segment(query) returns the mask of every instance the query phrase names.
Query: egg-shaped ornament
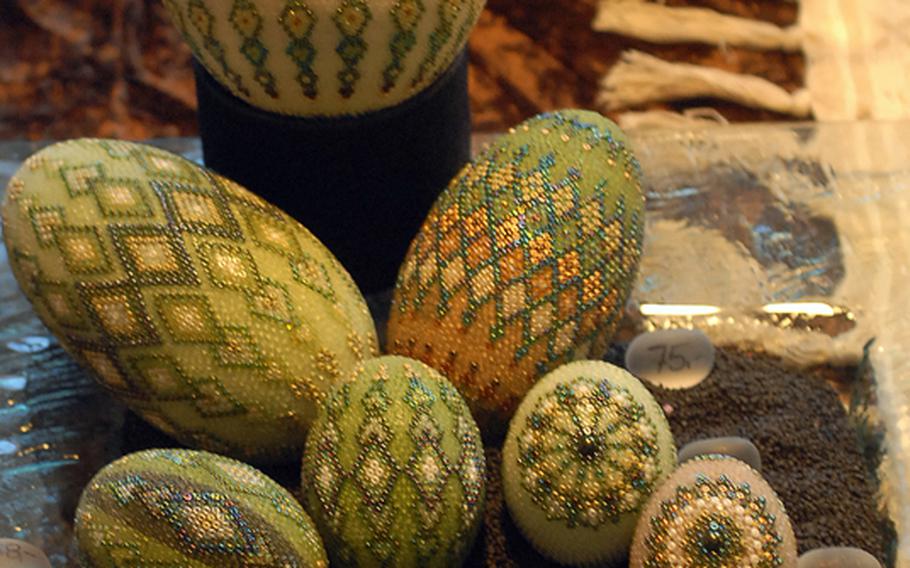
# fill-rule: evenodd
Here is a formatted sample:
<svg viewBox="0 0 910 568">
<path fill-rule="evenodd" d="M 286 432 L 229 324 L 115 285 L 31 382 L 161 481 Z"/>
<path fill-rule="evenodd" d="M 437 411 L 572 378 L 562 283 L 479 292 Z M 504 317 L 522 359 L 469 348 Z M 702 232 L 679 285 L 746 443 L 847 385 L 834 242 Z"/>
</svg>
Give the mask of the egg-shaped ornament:
<svg viewBox="0 0 910 568">
<path fill-rule="evenodd" d="M 468 164 L 439 197 L 411 246 L 397 279 L 390 318 L 388 348 L 393 352 L 421 359 L 446 375 L 464 395 L 485 433 L 499 430 L 500 436 L 518 403 L 540 376 L 566 362 L 602 356 L 620 319 L 638 268 L 644 228 L 644 199 L 641 188 L 639 166 L 623 133 L 609 120 L 594 112 L 567 110 L 535 116 L 510 131 Z"/>
<path fill-rule="evenodd" d="M 164 0 L 170 15 L 197 59 L 216 80 L 238 98 L 262 110 L 294 116 L 326 116 L 355 115 L 394 106 L 421 92 L 435 81 L 461 53 L 486 1 L 478 0 Z"/>
<path fill-rule="evenodd" d="M 511 516 L 528 541 L 542 554 L 564 565 L 609 565 L 626 557 L 637 519 L 649 496 L 676 465 L 676 450 L 668 422 L 657 402 L 637 379 L 621 368 L 600 361 L 579 361 L 562 366 L 547 375 L 532 388 L 513 417 L 503 449 L 502 466 L 503 494 Z"/>
<path fill-rule="evenodd" d="M 376 331 L 364 300 L 344 268 L 307 229 L 245 189 L 180 157 L 149 146 L 109 140 L 83 139 L 55 144 L 30 157 L 10 181 L 3 207 L 3 234 L 13 273 L 42 320 L 75 359 L 91 370 L 108 390 L 153 425 L 188 445 L 254 461 L 271 462 L 299 459 L 306 431 L 327 391 L 361 360 L 375 354 Z"/>
<path fill-rule="evenodd" d="M 326 554 L 313 522 L 290 493 L 261 472 L 246 464 L 211 453 L 187 450 L 156 449 L 130 454 L 103 468 L 84 489 L 76 512 L 75 537 L 81 566 L 88 568 L 123 568 L 135 566 L 161 566 L 239 568 L 255 566 L 274 567 L 324 568 L 328 566 Z"/>
<path fill-rule="evenodd" d="M 797 564 L 797 549 L 795 537 L 784 506 L 774 491 L 758 472 L 736 459 L 719 455 L 710 455 L 695 458 L 682 464 L 651 496 L 638 522 L 630 555 L 630 568 L 689 568 L 712 567 L 737 568 L 795 568 Z"/>
<path fill-rule="evenodd" d="M 473 542 L 479 527 L 485 496 L 485 463 L 480 435 L 468 408 L 456 389 L 439 373 L 420 362 L 401 357 L 389 356 L 365 361 L 349 381 L 335 388 L 308 437 L 302 473 L 306 505 L 325 540 L 333 565 L 418 567 L 460 566 Z"/>
</svg>

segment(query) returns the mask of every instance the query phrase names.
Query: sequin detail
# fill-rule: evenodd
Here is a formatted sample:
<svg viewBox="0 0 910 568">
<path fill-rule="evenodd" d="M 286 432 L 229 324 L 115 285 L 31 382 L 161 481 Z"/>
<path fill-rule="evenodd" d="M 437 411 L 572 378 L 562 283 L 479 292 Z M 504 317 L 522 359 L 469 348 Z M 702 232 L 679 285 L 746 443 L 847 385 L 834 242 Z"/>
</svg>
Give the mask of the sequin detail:
<svg viewBox="0 0 910 568">
<path fill-rule="evenodd" d="M 412 87 L 418 85 L 424 81 L 428 71 L 435 64 L 441 50 L 451 38 L 454 22 L 463 7 L 464 2 L 460 0 L 440 0 L 437 7 L 438 19 L 437 25 L 429 36 L 429 47 L 412 82 Z"/>
<path fill-rule="evenodd" d="M 249 0 L 234 0 L 229 19 L 234 29 L 242 38 L 240 50 L 243 55 L 254 68 L 254 79 L 271 98 L 278 98 L 275 78 L 269 70 L 266 64 L 268 54 L 268 50 L 261 39 L 262 29 L 262 18 L 255 4 Z"/>
<path fill-rule="evenodd" d="M 359 64 L 367 50 L 367 45 L 362 36 L 368 24 L 372 18 L 372 13 L 368 5 L 362 0 L 344 0 L 333 18 L 341 38 L 335 49 L 344 64 L 337 76 L 340 84 L 338 92 L 347 99 L 353 95 L 355 86 L 361 75 L 358 69 Z"/>
<path fill-rule="evenodd" d="M 187 3 L 188 17 L 193 27 L 202 38 L 205 51 L 217 64 L 220 72 L 240 94 L 250 97 L 250 92 L 243 82 L 242 76 L 229 66 L 226 57 L 225 48 L 214 32 L 214 23 L 215 19 L 211 11 L 203 0 L 191 0 Z M 184 35 L 189 35 L 187 30 Z"/>
<path fill-rule="evenodd" d="M 424 0 L 398 0 L 393 7 L 391 14 L 396 30 L 389 47 L 392 59 L 383 72 L 383 92 L 388 92 L 394 88 L 404 68 L 404 60 L 407 55 L 415 46 L 417 39 L 415 30 L 425 12 Z"/>
<path fill-rule="evenodd" d="M 312 36 L 317 18 L 306 2 L 299 0 L 291 0 L 287 4 L 280 17 L 280 23 L 289 37 L 289 41 L 286 52 L 298 67 L 298 73 L 295 78 L 303 91 L 304 95 L 311 99 L 317 98 L 318 90 L 318 77 L 313 67 L 317 52 L 312 42 Z"/>
</svg>

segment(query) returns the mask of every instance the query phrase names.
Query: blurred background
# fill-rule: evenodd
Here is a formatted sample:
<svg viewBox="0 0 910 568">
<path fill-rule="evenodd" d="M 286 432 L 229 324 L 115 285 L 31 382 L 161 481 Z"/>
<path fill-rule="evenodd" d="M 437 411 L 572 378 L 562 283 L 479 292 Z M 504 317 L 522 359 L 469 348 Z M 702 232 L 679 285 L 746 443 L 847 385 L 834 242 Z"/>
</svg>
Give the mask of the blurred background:
<svg viewBox="0 0 910 568">
<path fill-rule="evenodd" d="M 0 139 L 56 139 L 83 136 L 101 136 L 134 139 L 196 134 L 194 89 L 189 50 L 171 23 L 160 0 L 0 0 Z M 499 131 L 537 112 L 563 107 L 598 108 L 598 82 L 617 62 L 623 50 L 637 49 L 669 62 L 683 62 L 763 78 L 791 93 L 804 85 L 804 56 L 802 52 L 765 51 L 697 44 L 660 45 L 591 29 L 598 9 L 598 0 L 490 0 L 470 41 L 470 89 L 475 130 Z M 703 7 L 727 14 L 787 27 L 797 22 L 798 4 L 781 0 L 666 0 L 665 5 Z M 662 109 L 682 112 L 691 108 L 711 106 L 728 121 L 783 120 L 789 117 L 718 100 L 697 98 L 676 102 L 633 105 L 637 111 Z M 606 113 L 617 115 L 619 108 Z"/>
</svg>

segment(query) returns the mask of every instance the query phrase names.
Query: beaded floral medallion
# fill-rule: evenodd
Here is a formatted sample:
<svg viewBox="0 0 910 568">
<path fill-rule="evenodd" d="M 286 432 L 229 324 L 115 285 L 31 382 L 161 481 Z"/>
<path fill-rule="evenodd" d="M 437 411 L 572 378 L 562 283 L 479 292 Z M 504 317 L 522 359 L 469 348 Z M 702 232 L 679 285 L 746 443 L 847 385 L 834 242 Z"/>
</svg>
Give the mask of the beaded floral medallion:
<svg viewBox="0 0 910 568">
<path fill-rule="evenodd" d="M 486 0 L 164 0 L 172 18 L 198 60 L 224 86 L 246 102 L 267 111 L 300 116 L 327 116 L 352 115 L 394 106 L 418 94 L 444 73 L 462 50 Z"/>
<path fill-rule="evenodd" d="M 376 349 L 375 329 L 366 304 L 347 272 L 311 233 L 280 211 L 239 186 L 173 154 L 135 143 L 84 139 L 53 145 L 30 157 L 11 180 L 3 207 L 4 237 L 15 276 L 40 317 L 73 357 L 95 373 L 105 387 L 156 427 L 188 444 L 252 460 L 279 461 L 299 457 L 305 433 L 320 401 L 335 382 Z"/>
<path fill-rule="evenodd" d="M 351 381 L 337 387 L 329 397 L 308 438 L 303 464 L 303 488 L 308 508 L 326 540 L 332 563 L 361 566 L 459 566 L 474 540 L 482 514 L 485 492 L 484 457 L 479 432 L 462 397 L 441 375 L 420 362 L 400 357 L 384 357 L 364 362 Z"/>
<path fill-rule="evenodd" d="M 763 568 L 794 567 L 796 563 L 796 546 L 789 520 L 776 494 L 756 472 L 742 462 L 721 456 L 709 456 L 686 462 L 669 478 L 648 503 L 636 530 L 630 567 L 639 568 Z"/>
<path fill-rule="evenodd" d="M 566 383 L 559 384 L 555 390 L 539 399 L 518 435 L 518 462 L 522 485 L 550 520 L 564 520 L 569 528 L 578 525 L 594 528 L 616 520 L 620 515 L 638 510 L 644 499 L 653 489 L 661 470 L 655 426 L 641 403 L 637 402 L 628 390 L 605 379 L 599 381 L 585 377 L 579 377 Z"/>
<path fill-rule="evenodd" d="M 421 359 L 446 375 L 464 394 L 484 432 L 503 428 L 520 400 L 538 378 L 564 362 L 602 355 L 619 320 L 636 273 L 643 239 L 644 207 L 638 164 L 617 127 L 599 114 L 583 111 L 564 111 L 533 117 L 493 144 L 464 169 L 441 195 L 412 244 L 398 277 L 390 316 L 388 348 L 393 352 Z"/>
<path fill-rule="evenodd" d="M 587 361 L 564 365 L 545 377 L 529 392 L 512 421 L 503 451 L 502 477 L 505 499 L 513 518 L 535 549 L 561 563 L 584 564 L 614 560 L 625 554 L 638 515 L 650 495 L 675 464 L 675 449 L 666 419 L 654 399 L 636 379 L 621 369 L 602 362 Z"/>
<path fill-rule="evenodd" d="M 227 567 L 276 566 L 300 568 L 325 568 L 328 564 L 321 541 L 311 520 L 291 494 L 259 471 L 243 463 L 209 453 L 183 450 L 150 450 L 129 455 L 104 468 L 93 478 L 84 491 L 76 513 L 75 534 L 82 566 L 93 568 L 123 568 L 131 566 Z"/>
</svg>

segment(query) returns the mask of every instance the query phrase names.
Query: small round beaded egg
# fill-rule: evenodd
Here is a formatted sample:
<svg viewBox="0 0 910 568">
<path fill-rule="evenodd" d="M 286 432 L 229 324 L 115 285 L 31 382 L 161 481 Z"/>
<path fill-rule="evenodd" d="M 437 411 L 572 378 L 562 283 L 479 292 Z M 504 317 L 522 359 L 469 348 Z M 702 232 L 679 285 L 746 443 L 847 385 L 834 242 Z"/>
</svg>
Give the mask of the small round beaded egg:
<svg viewBox="0 0 910 568">
<path fill-rule="evenodd" d="M 171 17 L 197 59 L 211 75 L 236 96 L 254 106 L 271 112 L 299 116 L 329 116 L 352 115 L 394 106 L 421 92 L 447 70 L 463 49 L 486 1 L 480 0 L 164 0 Z"/>
<path fill-rule="evenodd" d="M 349 381 L 334 388 L 308 436 L 302 474 L 306 504 L 327 543 L 332 564 L 364 566 L 457 566 L 462 562 L 478 531 L 485 497 L 485 463 L 480 434 L 465 403 L 453 386 L 439 373 L 420 362 L 401 357 L 388 356 L 365 361 Z"/>
<path fill-rule="evenodd" d="M 311 519 L 290 493 L 264 474 L 241 462 L 206 452 L 185 450 L 155 449 L 130 454 L 103 468 L 87 485 L 80 499 L 75 518 L 75 535 L 81 566 L 88 568 L 117 568 L 129 566 L 161 566 L 237 568 L 256 566 L 290 566 L 302 568 L 325 568 L 328 564 L 321 540 Z"/>
<path fill-rule="evenodd" d="M 675 465 L 675 446 L 666 418 L 655 400 L 638 380 L 622 369 L 604 362 L 581 361 L 562 366 L 544 377 L 527 395 L 512 420 L 503 450 L 502 474 L 504 495 L 510 514 L 524 535 L 539 552 L 563 564 L 584 565 L 612 562 L 625 557 L 640 510 L 651 493 Z"/>
<path fill-rule="evenodd" d="M 651 496 L 638 522 L 630 555 L 630 568 L 794 568 L 797 564 L 797 551 L 795 537 L 783 504 L 768 483 L 751 467 L 733 458 L 717 455 L 697 457 L 682 464 Z"/>
</svg>

